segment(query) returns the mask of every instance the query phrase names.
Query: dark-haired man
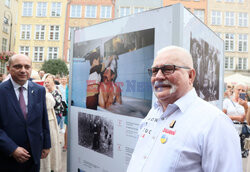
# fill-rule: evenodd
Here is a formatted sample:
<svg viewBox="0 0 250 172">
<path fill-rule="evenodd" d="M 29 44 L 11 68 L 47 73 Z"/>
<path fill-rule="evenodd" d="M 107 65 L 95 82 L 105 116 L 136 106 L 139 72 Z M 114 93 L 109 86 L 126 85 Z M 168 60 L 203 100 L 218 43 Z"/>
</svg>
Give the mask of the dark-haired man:
<svg viewBox="0 0 250 172">
<path fill-rule="evenodd" d="M 7 68 L 10 74 L 10 79 L 0 85 L 0 158 L 0 171 L 23 172 L 38 172 L 40 168 L 40 159 L 45 158 L 48 154 L 51 146 L 47 112 L 45 97 L 45 88 L 28 80 L 30 77 L 32 69 L 31 64 L 31 59 L 25 55 L 21 54 L 17 54 L 9 58 L 9 64 Z"/>
</svg>

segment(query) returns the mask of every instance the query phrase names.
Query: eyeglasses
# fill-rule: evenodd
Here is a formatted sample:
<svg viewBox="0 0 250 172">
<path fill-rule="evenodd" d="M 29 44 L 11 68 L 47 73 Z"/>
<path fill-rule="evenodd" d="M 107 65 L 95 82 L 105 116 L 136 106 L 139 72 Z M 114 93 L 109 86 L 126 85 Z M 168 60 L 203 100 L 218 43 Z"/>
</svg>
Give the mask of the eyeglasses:
<svg viewBox="0 0 250 172">
<path fill-rule="evenodd" d="M 155 67 L 148 69 L 148 72 L 150 76 L 155 77 L 157 74 L 160 69 L 161 71 L 164 75 L 168 75 L 174 73 L 177 68 L 191 69 L 189 67 L 181 66 L 173 65 L 169 65 L 167 64 L 161 67 Z"/>
<path fill-rule="evenodd" d="M 237 91 L 247 92 L 245 91 L 247 90 L 241 89 L 237 89 Z"/>
</svg>

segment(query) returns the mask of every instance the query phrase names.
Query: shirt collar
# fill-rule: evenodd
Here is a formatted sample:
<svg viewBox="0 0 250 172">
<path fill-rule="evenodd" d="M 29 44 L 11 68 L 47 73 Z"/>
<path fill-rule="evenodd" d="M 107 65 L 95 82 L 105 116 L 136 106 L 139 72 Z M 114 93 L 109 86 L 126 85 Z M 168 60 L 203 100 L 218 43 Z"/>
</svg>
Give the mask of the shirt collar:
<svg viewBox="0 0 250 172">
<path fill-rule="evenodd" d="M 10 79 L 13 85 L 14 89 L 17 89 L 22 86 L 20 85 L 13 80 L 11 76 Z M 23 86 L 25 89 L 26 91 L 28 88 L 28 81 L 26 81 L 26 82 Z"/>
<path fill-rule="evenodd" d="M 190 106 L 191 102 L 192 104 L 194 100 L 198 97 L 196 92 L 194 88 L 193 88 L 188 92 L 184 95 L 184 96 L 177 100 L 174 104 L 176 104 L 179 108 L 181 111 L 182 112 L 184 113 L 186 109 Z"/>
<path fill-rule="evenodd" d="M 194 100 L 197 96 L 198 97 L 196 92 L 194 88 L 193 88 L 188 92 L 184 95 L 184 96 L 180 98 L 175 102 L 173 103 L 175 104 L 169 104 L 167 109 L 165 110 L 168 111 L 174 111 L 174 109 L 178 108 L 180 109 L 182 113 L 187 109 Z M 154 104 L 154 108 L 161 108 L 162 110 L 162 105 L 160 103 L 158 99 Z M 167 114 L 169 114 L 168 112 Z M 165 112 L 164 113 L 165 115 Z"/>
</svg>

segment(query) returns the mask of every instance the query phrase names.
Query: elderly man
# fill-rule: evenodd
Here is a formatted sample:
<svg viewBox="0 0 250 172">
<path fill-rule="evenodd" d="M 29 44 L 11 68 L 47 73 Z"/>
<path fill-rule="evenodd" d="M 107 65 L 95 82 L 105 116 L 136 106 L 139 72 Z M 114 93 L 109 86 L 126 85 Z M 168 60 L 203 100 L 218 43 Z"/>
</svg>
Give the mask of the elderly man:
<svg viewBox="0 0 250 172">
<path fill-rule="evenodd" d="M 48 154 L 51 146 L 48 120 L 45 97 L 45 88 L 28 80 L 30 77 L 32 69 L 31 64 L 31 58 L 21 54 L 17 54 L 9 58 L 9 64 L 7 68 L 10 74 L 10 79 L 0 85 L 0 158 L 0 171 L 23 172 L 38 172 L 40 167 L 40 158 L 45 158 Z"/>
<path fill-rule="evenodd" d="M 140 123 L 139 138 L 128 167 L 127 172 L 181 172 L 185 171 L 200 172 L 234 172 L 242 171 L 242 164 L 240 150 L 240 141 L 236 131 L 233 126 L 232 122 L 224 113 L 214 106 L 204 101 L 198 97 L 193 86 L 193 82 L 195 78 L 195 71 L 193 68 L 193 62 L 190 53 L 181 47 L 170 46 L 159 51 L 157 56 L 154 61 L 152 68 L 149 69 L 153 90 L 157 99 L 146 118 Z"/>
</svg>

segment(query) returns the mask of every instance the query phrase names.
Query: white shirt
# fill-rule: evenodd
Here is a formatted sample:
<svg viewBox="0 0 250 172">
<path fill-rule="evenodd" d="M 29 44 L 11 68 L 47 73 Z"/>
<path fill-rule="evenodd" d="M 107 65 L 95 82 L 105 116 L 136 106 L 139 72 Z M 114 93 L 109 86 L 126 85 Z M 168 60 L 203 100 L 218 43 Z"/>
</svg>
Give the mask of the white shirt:
<svg viewBox="0 0 250 172">
<path fill-rule="evenodd" d="M 242 171 L 242 163 L 239 137 L 234 127 L 232 122 L 221 110 L 198 97 L 194 89 L 193 89 L 186 94 L 186 95 L 179 99 L 173 104 L 169 105 L 164 113 L 161 106 L 159 103 L 155 103 L 149 113 L 140 125 L 139 138 L 127 170 L 127 172 L 181 172 L 185 171 L 192 172 L 238 172 Z M 170 129 L 170 123 L 174 120 L 176 120 L 174 127 Z M 164 137 L 167 138 L 165 143 L 161 143 L 161 137 L 164 142 Z"/>
<path fill-rule="evenodd" d="M 227 111 L 227 115 L 238 116 L 243 115 L 245 114 L 245 110 L 243 106 L 236 102 L 234 102 L 230 99 L 226 98 L 223 102 L 223 109 L 226 109 Z"/>
<path fill-rule="evenodd" d="M 23 92 L 24 99 L 26 106 L 26 112 L 28 112 L 28 107 L 27 109 L 28 101 L 28 81 L 22 86 L 24 87 Z M 15 93 L 17 97 L 18 102 L 19 100 L 19 87 L 21 87 L 21 85 L 17 84 L 12 78 L 11 76 L 10 78 L 14 88 Z"/>
</svg>

